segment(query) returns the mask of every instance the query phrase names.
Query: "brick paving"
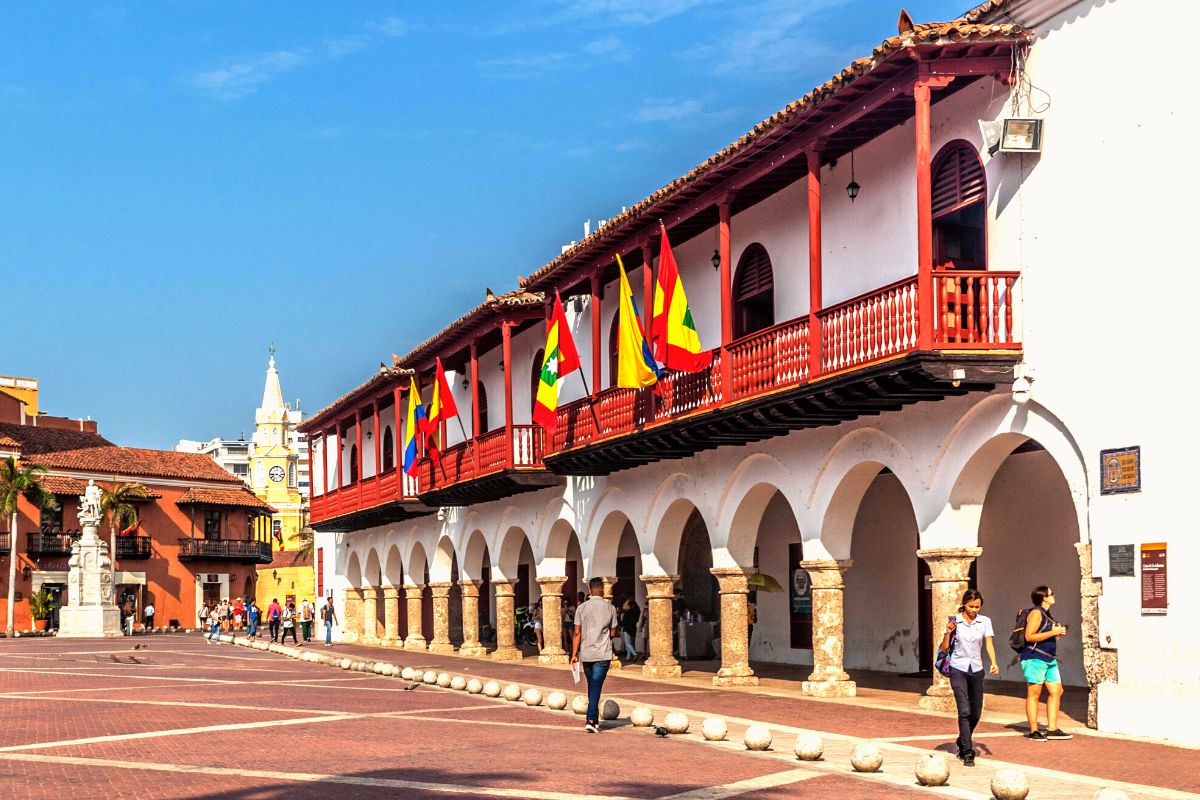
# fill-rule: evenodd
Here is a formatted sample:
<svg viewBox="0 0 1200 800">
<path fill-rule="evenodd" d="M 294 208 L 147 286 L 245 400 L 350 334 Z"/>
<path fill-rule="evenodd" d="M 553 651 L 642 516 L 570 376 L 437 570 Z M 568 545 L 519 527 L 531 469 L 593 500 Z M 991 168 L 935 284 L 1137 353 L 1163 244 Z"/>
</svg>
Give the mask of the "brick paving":
<svg viewBox="0 0 1200 800">
<path fill-rule="evenodd" d="M 405 692 L 406 681 L 335 669 L 241 647 L 207 646 L 195 635 L 149 637 L 150 650 L 130 653 L 128 640 L 98 641 L 39 639 L 0 642 L 0 797 L 7 798 L 268 800 L 300 798 L 456 798 L 503 797 L 558 800 L 587 795 L 605 798 L 827 798 L 915 798 L 932 793 L 915 785 L 910 765 L 924 748 L 944 748 L 949 720 L 932 715 L 765 694 L 651 682 L 616 672 L 608 686 L 627 712 L 634 702 L 688 710 L 697 728 L 702 714 L 719 714 L 730 720 L 730 742 L 708 745 L 693 734 L 661 739 L 620 719 L 600 736 L 585 735 L 578 716 L 424 686 Z M 1031 765 L 1032 797 L 1087 798 L 1101 785 L 1049 769 L 1162 787 L 1131 792 L 1132 797 L 1169 798 L 1200 790 L 1193 768 L 1198 751 L 1089 735 L 1067 743 L 1035 744 L 1012 735 L 1003 724 L 985 723 L 983 743 L 1005 762 Z M 565 669 L 342 645 L 334 652 L 578 693 Z M 880 777 L 857 776 L 848 769 L 847 753 L 855 738 L 936 737 L 885 745 L 888 760 Z M 810 765 L 791 758 L 789 731 L 801 728 L 825 731 L 827 760 Z M 775 753 L 750 754 L 740 746 L 741 731 L 750 719 L 776 728 Z M 987 798 L 987 769 L 965 770 L 956 764 L 952 783 L 959 798 Z"/>
</svg>

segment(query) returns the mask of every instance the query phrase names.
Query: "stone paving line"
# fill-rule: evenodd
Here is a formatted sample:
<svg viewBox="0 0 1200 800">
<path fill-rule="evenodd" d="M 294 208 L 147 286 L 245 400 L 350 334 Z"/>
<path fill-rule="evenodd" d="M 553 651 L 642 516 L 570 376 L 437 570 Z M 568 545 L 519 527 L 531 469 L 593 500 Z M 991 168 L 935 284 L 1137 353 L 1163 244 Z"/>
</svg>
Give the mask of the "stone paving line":
<svg viewBox="0 0 1200 800">
<path fill-rule="evenodd" d="M 988 800 L 993 797 L 990 786 L 994 774 L 1001 769 L 1014 768 L 1021 770 L 1029 780 L 1031 798 L 1055 798 L 1059 800 L 1089 800 L 1101 788 L 1120 788 L 1133 800 L 1145 799 L 1178 800 L 1197 797 L 1193 793 L 1120 781 L 1098 778 L 982 757 L 973 770 L 951 761 L 951 782 L 947 787 L 922 787 L 922 792 L 965 800 Z M 825 745 L 823 760 L 798 762 L 794 756 L 777 749 L 761 752 L 743 751 L 748 756 L 788 761 L 802 771 L 842 775 L 908 789 L 916 784 L 911 767 L 895 770 L 894 764 L 915 764 L 915 757 L 928 754 L 929 750 L 886 739 L 872 740 L 884 751 L 884 769 L 874 773 L 854 773 L 849 766 L 851 749 L 863 738 L 773 722 L 765 725 L 773 732 L 795 735 L 813 733 L 821 736 Z M 247 642 L 230 638 L 225 641 L 315 663 L 377 674 L 371 667 L 377 664 L 400 666 L 387 661 L 369 661 L 336 653 L 328 654 L 286 646 Z M 722 742 L 709 742 L 695 735 L 693 726 L 685 735 L 672 734 L 707 747 L 741 749 L 740 740 L 749 726 L 766 724 L 756 720 L 724 715 L 729 737 Z M 619 691 L 605 695 L 625 707 L 643 704 L 654 711 L 656 721 L 661 721 L 668 712 L 677 711 L 687 715 L 692 725 L 712 715 L 700 710 L 656 703 L 621 703 L 628 696 Z M 529 706 L 517 701 L 530 711 L 548 714 L 571 714 L 570 700 L 565 711 L 554 711 L 543 705 Z M 522 681 L 520 689 L 537 689 L 544 696 L 561 689 Z M 514 703 L 501 697 L 492 698 L 476 695 L 499 705 Z M 444 687 L 423 686 L 427 690 L 455 691 Z M 619 727 L 629 724 L 626 717 L 617 721 Z M 471 677 L 486 680 L 482 674 L 471 673 Z M 491 678 L 505 687 L 507 682 Z"/>
</svg>

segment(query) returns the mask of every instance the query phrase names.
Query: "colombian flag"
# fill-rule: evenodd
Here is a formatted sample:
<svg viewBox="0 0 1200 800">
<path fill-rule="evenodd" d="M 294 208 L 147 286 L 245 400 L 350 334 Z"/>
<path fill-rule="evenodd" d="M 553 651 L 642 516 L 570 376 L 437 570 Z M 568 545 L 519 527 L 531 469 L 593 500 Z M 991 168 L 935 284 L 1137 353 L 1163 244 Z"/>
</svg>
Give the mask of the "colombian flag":
<svg viewBox="0 0 1200 800">
<path fill-rule="evenodd" d="M 649 345 L 643 335 L 636 304 L 619 253 L 616 257 L 620 275 L 618 325 L 618 371 L 616 385 L 623 388 L 641 388 L 653 385 L 657 382 L 660 371 L 651 353 Z"/>
<path fill-rule="evenodd" d="M 404 434 L 404 453 L 403 468 L 406 474 L 412 475 L 415 471 L 418 458 L 417 431 L 424 428 L 426 421 L 426 414 L 421 402 L 415 378 L 410 381 L 409 399 L 406 424 Z"/>
<path fill-rule="evenodd" d="M 427 445 L 432 453 L 436 453 L 439 448 L 438 435 L 440 425 L 451 417 L 459 415 L 442 363 L 439 356 L 436 360 L 435 377 L 429 410 L 428 419 L 420 423 L 426 436 Z"/>
<path fill-rule="evenodd" d="M 563 376 L 582 367 L 568 324 L 560 297 L 556 291 L 552 315 L 548 324 L 547 339 L 536 391 L 536 398 L 532 416 L 534 422 L 542 427 L 549 433 L 553 433 L 556 427 L 559 387 Z"/>
<path fill-rule="evenodd" d="M 712 358 L 711 352 L 702 350 L 685 292 L 664 226 L 660 222 L 661 232 L 661 249 L 651 325 L 654 355 L 666 368 L 684 372 L 698 372 L 710 366 Z"/>
</svg>

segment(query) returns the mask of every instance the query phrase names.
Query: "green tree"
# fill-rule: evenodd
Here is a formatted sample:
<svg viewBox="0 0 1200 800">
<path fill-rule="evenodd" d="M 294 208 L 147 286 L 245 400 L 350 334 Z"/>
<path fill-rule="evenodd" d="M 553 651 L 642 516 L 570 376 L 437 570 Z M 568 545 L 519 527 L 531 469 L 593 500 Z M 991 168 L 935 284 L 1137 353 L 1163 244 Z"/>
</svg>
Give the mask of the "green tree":
<svg viewBox="0 0 1200 800">
<path fill-rule="evenodd" d="M 138 499 L 145 499 L 148 495 L 146 489 L 139 484 L 127 482 L 101 488 L 101 511 L 107 519 L 110 529 L 110 558 L 115 572 L 116 554 L 116 541 L 118 530 L 137 521 L 137 511 L 134 501 Z"/>
<path fill-rule="evenodd" d="M 39 509 L 54 507 L 55 497 L 43 488 L 40 476 L 47 471 L 45 467 L 37 464 L 22 465 L 15 457 L 9 456 L 0 462 L 0 510 L 9 520 L 10 545 L 7 602 L 6 631 L 8 638 L 14 637 L 14 614 L 16 570 L 19 540 L 17 526 L 18 500 L 22 496 Z"/>
<path fill-rule="evenodd" d="M 313 557 L 315 550 L 315 532 L 313 528 L 306 526 L 298 533 L 298 548 L 293 556 L 292 564 L 296 565 Z"/>
</svg>

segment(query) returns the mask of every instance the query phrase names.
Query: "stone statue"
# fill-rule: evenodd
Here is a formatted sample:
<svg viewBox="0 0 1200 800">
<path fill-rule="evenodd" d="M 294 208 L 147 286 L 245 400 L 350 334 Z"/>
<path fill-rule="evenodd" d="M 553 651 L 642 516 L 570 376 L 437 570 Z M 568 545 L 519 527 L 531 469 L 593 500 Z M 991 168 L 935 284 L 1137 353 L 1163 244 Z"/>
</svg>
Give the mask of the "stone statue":
<svg viewBox="0 0 1200 800">
<path fill-rule="evenodd" d="M 98 524 L 101 517 L 101 490 L 94 482 L 94 480 L 89 479 L 84 495 L 80 496 L 80 509 L 78 515 L 82 523 L 86 525 L 86 520 L 91 520 Z"/>
<path fill-rule="evenodd" d="M 90 479 L 84 493 L 80 498 L 79 519 L 82 526 L 82 535 L 72 543 L 68 577 L 69 592 L 66 606 L 60 609 L 59 637 L 115 637 L 121 635 L 120 611 L 113 602 L 114 592 L 113 566 L 108 551 L 108 544 L 98 536 L 97 530 L 101 520 L 101 489 Z"/>
</svg>

